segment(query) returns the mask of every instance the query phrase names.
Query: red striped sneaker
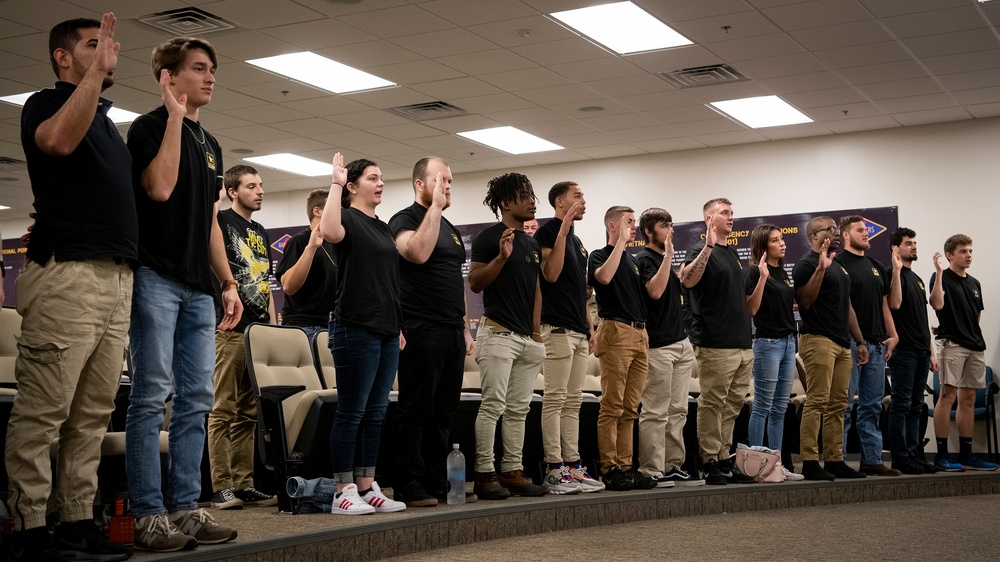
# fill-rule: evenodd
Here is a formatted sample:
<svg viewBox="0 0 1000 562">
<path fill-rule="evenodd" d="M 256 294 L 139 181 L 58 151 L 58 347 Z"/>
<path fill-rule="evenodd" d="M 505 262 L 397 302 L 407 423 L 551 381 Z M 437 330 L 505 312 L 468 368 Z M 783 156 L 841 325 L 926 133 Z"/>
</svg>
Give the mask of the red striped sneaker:
<svg viewBox="0 0 1000 562">
<path fill-rule="evenodd" d="M 406 504 L 402 502 L 390 499 L 385 496 L 376 482 L 373 482 L 371 488 L 361 499 L 374 508 L 375 512 L 380 513 L 398 512 L 406 509 Z"/>
<path fill-rule="evenodd" d="M 348 485 L 338 494 L 333 498 L 331 513 L 337 515 L 363 515 L 375 513 L 376 509 L 367 503 L 360 496 L 356 485 L 352 483 Z"/>
</svg>

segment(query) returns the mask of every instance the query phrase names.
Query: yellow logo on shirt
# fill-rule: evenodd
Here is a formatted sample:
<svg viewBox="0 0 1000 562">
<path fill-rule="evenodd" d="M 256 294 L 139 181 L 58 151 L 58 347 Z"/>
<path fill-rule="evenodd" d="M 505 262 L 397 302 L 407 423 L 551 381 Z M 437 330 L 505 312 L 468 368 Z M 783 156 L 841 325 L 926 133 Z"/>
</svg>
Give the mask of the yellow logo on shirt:
<svg viewBox="0 0 1000 562">
<path fill-rule="evenodd" d="M 216 166 L 214 154 L 208 151 L 206 151 L 205 155 L 208 168 L 212 170 L 216 170 Z"/>
<path fill-rule="evenodd" d="M 787 286 L 792 287 L 794 287 L 793 286 L 789 279 L 784 279 L 784 282 Z"/>
<path fill-rule="evenodd" d="M 452 232 L 452 237 L 457 245 L 462 245 L 461 241 L 458 236 L 453 233 Z"/>
<path fill-rule="evenodd" d="M 840 266 L 841 271 L 846 275 L 850 276 L 846 270 L 843 266 Z"/>
<path fill-rule="evenodd" d="M 639 270 L 636 264 L 633 264 L 634 273 L 637 275 L 639 275 Z"/>
<path fill-rule="evenodd" d="M 579 246 L 580 252 L 584 257 L 587 257 L 587 251 L 583 245 L 582 244 Z"/>
<path fill-rule="evenodd" d="M 918 286 L 921 290 L 922 291 L 926 291 L 924 283 L 922 281 L 918 281 Z"/>
<path fill-rule="evenodd" d="M 879 277 L 880 275 L 877 269 L 878 268 L 873 267 L 871 268 L 874 276 Z"/>
<path fill-rule="evenodd" d="M 541 262 L 540 261 L 540 257 L 537 251 L 532 251 L 532 254 L 534 258 L 534 262 L 537 263 Z"/>
</svg>

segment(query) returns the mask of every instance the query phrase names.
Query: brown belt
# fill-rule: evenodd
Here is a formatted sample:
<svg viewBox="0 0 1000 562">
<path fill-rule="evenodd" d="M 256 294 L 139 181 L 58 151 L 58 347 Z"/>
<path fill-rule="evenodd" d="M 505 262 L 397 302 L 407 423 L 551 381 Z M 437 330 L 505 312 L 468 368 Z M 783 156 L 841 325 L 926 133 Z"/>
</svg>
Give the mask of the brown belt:
<svg viewBox="0 0 1000 562">
<path fill-rule="evenodd" d="M 499 335 L 506 333 L 507 334 L 512 334 L 514 330 L 511 330 L 500 324 L 486 317 L 482 317 L 482 324 L 489 326 L 494 329 L 492 333 Z"/>
</svg>

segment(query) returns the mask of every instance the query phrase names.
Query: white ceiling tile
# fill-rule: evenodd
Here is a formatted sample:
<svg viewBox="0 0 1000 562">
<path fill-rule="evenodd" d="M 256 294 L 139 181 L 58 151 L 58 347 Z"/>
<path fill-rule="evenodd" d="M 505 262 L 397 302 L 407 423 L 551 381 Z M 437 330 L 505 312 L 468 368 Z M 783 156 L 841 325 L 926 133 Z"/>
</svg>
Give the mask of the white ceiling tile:
<svg viewBox="0 0 1000 562">
<path fill-rule="evenodd" d="M 701 19 L 724 15 L 735 14 L 748 11 L 752 9 L 744 0 L 701 0 L 694 2 L 662 1 L 653 1 L 639 2 L 647 11 L 667 22 Z"/>
<path fill-rule="evenodd" d="M 827 50 L 815 51 L 811 53 L 823 63 L 834 69 L 910 60 L 911 56 L 897 41 L 886 42 L 840 48 Z"/>
<path fill-rule="evenodd" d="M 519 91 L 517 95 L 534 103 L 543 106 L 551 106 L 564 103 L 571 103 L 581 101 L 590 101 L 600 97 L 597 93 L 584 86 L 576 84 L 567 84 L 565 85 Z"/>
<path fill-rule="evenodd" d="M 466 29 L 502 47 L 510 48 L 577 37 L 577 34 L 547 17 L 540 15 L 502 21 L 479 25 L 469 26 Z"/>
<path fill-rule="evenodd" d="M 263 142 L 259 143 L 264 146 L 269 152 L 278 153 L 300 153 L 333 148 L 329 145 L 311 138 L 303 137 L 293 137 L 289 138 Z"/>
<path fill-rule="evenodd" d="M 737 132 L 697 135 L 693 136 L 697 140 L 711 147 L 715 147 L 766 141 L 766 137 L 759 134 L 756 131 L 749 130 Z"/>
<path fill-rule="evenodd" d="M 614 142 L 614 137 L 608 134 L 601 132 L 594 131 L 583 133 L 560 136 L 556 136 L 546 139 L 568 149 L 578 150 L 582 148 L 598 146 L 606 146 Z"/>
<path fill-rule="evenodd" d="M 818 91 L 786 94 L 781 97 L 794 106 L 802 110 L 814 108 L 863 102 L 867 99 L 854 88 L 845 87 Z"/>
<path fill-rule="evenodd" d="M 261 111 L 269 111 L 272 104 L 265 107 L 261 105 L 266 101 L 252 96 L 246 95 L 234 90 L 219 87 L 215 89 L 212 96 L 212 101 L 210 105 L 211 110 L 233 114 L 231 110 L 256 106 L 261 107 Z M 306 117 L 303 113 L 301 117 Z"/>
<path fill-rule="evenodd" d="M 331 133 L 312 135 L 311 138 L 327 144 L 334 147 L 341 152 L 345 152 L 351 147 L 367 144 L 371 144 L 388 140 L 383 137 L 364 131 L 356 129 L 350 129 Z M 356 156 L 345 155 L 345 159 L 354 159 Z"/>
<path fill-rule="evenodd" d="M 539 67 L 482 75 L 479 78 L 498 87 L 517 92 L 534 88 L 558 86 L 572 84 L 569 80 L 545 68 Z"/>
<path fill-rule="evenodd" d="M 366 144 L 354 145 L 354 149 L 362 153 L 373 156 L 377 159 L 382 159 L 407 154 L 412 154 L 413 148 L 410 144 L 406 144 L 396 141 L 390 140 L 371 144 Z"/>
<path fill-rule="evenodd" d="M 567 117 L 548 108 L 534 107 L 530 108 L 496 112 L 485 112 L 484 116 L 506 125 L 515 126 L 519 126 L 527 124 L 534 124 L 536 125 L 548 122 L 564 120 Z"/>
<path fill-rule="evenodd" d="M 871 19 L 871 15 L 855 0 L 819 0 L 810 2 L 778 7 L 763 9 L 763 14 L 783 29 L 787 31 L 826 26 Z"/>
<path fill-rule="evenodd" d="M 223 129 L 216 131 L 220 137 L 225 137 L 248 143 L 254 143 L 280 139 L 291 138 L 295 136 L 295 134 L 262 125 L 255 124 L 248 126 Z"/>
<path fill-rule="evenodd" d="M 451 133 L 455 133 L 499 126 L 502 124 L 487 118 L 476 115 L 463 116 L 441 119 L 425 122 L 428 126 Z"/>
<path fill-rule="evenodd" d="M 205 6 L 206 10 L 243 26 L 258 29 L 312 20 L 322 16 L 321 14 L 291 0 L 219 0 Z"/>
<path fill-rule="evenodd" d="M 952 93 L 952 95 L 957 101 L 963 105 L 977 105 L 1000 102 L 1000 87 L 991 87 L 987 88 L 982 88 L 958 91 Z"/>
<path fill-rule="evenodd" d="M 768 35 L 752 37 L 734 40 L 706 43 L 705 47 L 715 55 L 728 62 L 735 63 L 740 61 L 794 54 L 804 52 L 803 48 L 786 34 L 780 33 Z"/>
<path fill-rule="evenodd" d="M 419 103 L 426 103 L 432 101 L 437 101 L 431 97 L 406 87 L 392 87 L 378 90 L 348 94 L 352 99 L 373 107 L 383 109 Z"/>
<path fill-rule="evenodd" d="M 418 6 L 408 5 L 359 14 L 345 15 L 339 20 L 379 37 L 390 38 L 447 29 L 455 26 L 449 22 L 434 15 Z"/>
<path fill-rule="evenodd" d="M 809 50 L 826 50 L 889 41 L 894 39 L 877 20 L 870 19 L 834 25 L 829 25 L 790 32 L 791 36 Z"/>
<path fill-rule="evenodd" d="M 768 95 L 771 93 L 756 82 L 749 81 L 736 82 L 685 89 L 685 93 L 692 98 L 705 103 L 712 102 Z"/>
<path fill-rule="evenodd" d="M 692 105 L 675 107 L 667 109 L 646 111 L 645 113 L 653 118 L 660 123 L 672 125 L 682 123 L 723 119 L 720 114 L 702 104 Z"/>
<path fill-rule="evenodd" d="M 422 3 L 422 8 L 456 25 L 467 27 L 490 22 L 507 20 L 535 15 L 537 11 L 517 0 L 491 0 L 487 2 L 471 2 L 467 0 L 435 0 Z"/>
<path fill-rule="evenodd" d="M 529 111 L 537 108 L 537 106 L 531 102 L 520 97 L 507 93 L 500 93 L 491 95 L 462 98 L 450 99 L 449 102 L 458 107 L 473 113 L 485 114 L 490 114 L 506 112 L 512 112 Z"/>
<path fill-rule="evenodd" d="M 855 119 L 846 119 L 842 121 L 824 123 L 825 125 L 836 133 L 848 133 L 871 130 L 893 128 L 901 126 L 896 121 L 886 116 L 878 116 Z"/>
<path fill-rule="evenodd" d="M 234 59 L 242 61 L 303 51 L 301 47 L 295 45 L 255 31 L 244 31 L 237 33 L 233 33 L 211 37 L 210 41 L 219 54 L 228 53 L 238 54 Z M 224 66 L 220 61 L 219 72 L 223 70 Z M 147 51 L 146 57 L 150 56 Z"/>
<path fill-rule="evenodd" d="M 241 107 L 234 109 L 229 109 L 222 112 L 229 115 L 259 123 L 265 124 L 275 122 L 303 119 L 309 117 L 307 114 L 276 104 L 267 104 L 247 107 Z"/>
<path fill-rule="evenodd" d="M 819 72 L 828 68 L 811 53 L 799 53 L 790 55 L 741 61 L 734 66 L 736 70 L 751 79 L 758 80 L 800 74 Z"/>
<path fill-rule="evenodd" d="M 885 112 L 871 102 L 864 101 L 862 102 L 833 104 L 822 107 L 812 107 L 807 110 L 810 117 L 827 125 L 832 122 L 836 122 L 861 118 L 884 116 Z"/>
<path fill-rule="evenodd" d="M 316 53 L 350 66 L 364 70 L 365 68 L 422 60 L 424 57 L 384 40 L 376 40 L 315 50 Z"/>
<path fill-rule="evenodd" d="M 624 144 L 612 144 L 607 146 L 585 147 L 575 150 L 580 153 L 595 158 L 613 158 L 637 155 L 646 154 L 646 151 L 635 146 Z"/>
<path fill-rule="evenodd" d="M 892 115 L 894 119 L 904 126 L 913 126 L 960 120 L 969 118 L 970 114 L 962 108 L 947 108 L 943 109 L 931 110 L 906 113 L 896 113 Z"/>
<path fill-rule="evenodd" d="M 585 81 L 584 85 L 593 90 L 606 96 L 618 99 L 624 96 L 635 96 L 649 94 L 662 94 L 674 91 L 675 87 L 667 83 L 653 74 L 645 73 L 640 75 L 628 76 L 605 80 Z"/>
<path fill-rule="evenodd" d="M 280 40 L 300 47 L 304 50 L 315 50 L 342 45 L 369 41 L 372 38 L 370 34 L 355 27 L 331 18 L 324 18 L 287 25 L 268 27 L 263 33 Z"/>
<path fill-rule="evenodd" d="M 312 117 L 307 119 L 293 120 L 270 124 L 271 127 L 297 135 L 304 137 L 330 133 L 346 129 L 345 125 L 328 120 Z"/>
<path fill-rule="evenodd" d="M 567 150 L 560 150 L 534 153 L 523 155 L 524 158 L 538 164 L 555 164 L 582 161 L 591 159 L 591 158 L 576 151 L 565 149 Z"/>
<path fill-rule="evenodd" d="M 549 66 L 552 70 L 569 79 L 579 82 L 588 82 L 594 80 L 619 79 L 641 75 L 649 75 L 646 71 L 632 64 L 625 59 L 617 57 L 606 57 L 600 59 L 553 65 Z"/>
<path fill-rule="evenodd" d="M 1000 68 L 1000 48 L 992 50 L 926 58 L 921 61 L 933 74 L 947 74 L 977 71 Z"/>
<path fill-rule="evenodd" d="M 288 79 L 279 81 L 269 82 L 225 88 L 226 90 L 240 93 L 258 100 L 274 103 L 287 103 L 287 102 L 330 97 L 336 95 L 329 92 Z M 217 93 L 222 88 L 216 88 Z"/>
<path fill-rule="evenodd" d="M 988 104 L 967 106 L 966 109 L 976 118 L 984 118 L 1000 116 L 1000 103 L 990 103 Z"/>
<path fill-rule="evenodd" d="M 13 21 L 24 26 L 28 26 L 46 33 L 61 19 L 78 18 L 95 18 L 100 19 L 101 13 L 90 7 L 82 7 L 58 0 L 32 0 L 28 1 L 13 2 L 9 1 L 3 3 L 3 18 Z M 47 49 L 47 47 L 43 49 L 43 54 Z"/>
<path fill-rule="evenodd" d="M 987 28 L 978 29 L 910 38 L 903 41 L 907 48 L 918 58 L 922 58 L 988 50 L 1000 48 L 1000 42 L 994 30 Z"/>
<path fill-rule="evenodd" d="M 410 88 L 440 100 L 462 98 L 501 93 L 501 89 L 478 79 L 470 77 L 464 77 L 444 80 L 414 84 Z"/>
<path fill-rule="evenodd" d="M 366 0 L 362 2 L 346 1 L 331 2 L 330 0 L 295 0 L 295 1 L 316 11 L 331 16 L 342 16 L 350 14 L 365 13 L 370 13 L 389 8 L 407 5 L 407 0 Z"/>
<path fill-rule="evenodd" d="M 452 28 L 395 38 L 393 42 L 411 51 L 426 57 L 440 57 L 496 49 L 497 45 L 461 28 Z"/>
<path fill-rule="evenodd" d="M 374 133 L 374 128 L 403 125 L 412 123 L 412 121 L 394 113 L 382 110 L 371 110 L 367 111 L 330 115 L 326 119 L 346 125 L 352 128 L 361 129 Z"/>
<path fill-rule="evenodd" d="M 698 138 L 704 135 L 743 131 L 749 130 L 746 126 L 729 119 L 716 114 L 716 118 L 703 121 L 695 121 L 680 123 L 675 123 L 671 126 L 680 133 Z"/>
<path fill-rule="evenodd" d="M 958 105 L 953 98 L 947 94 L 929 94 L 925 95 L 883 100 L 878 101 L 876 104 L 890 115 L 898 113 L 912 112 L 956 107 Z"/>
<path fill-rule="evenodd" d="M 950 91 L 956 91 L 988 87 L 1000 86 L 1000 69 L 989 69 L 981 71 L 957 73 L 937 76 L 938 80 L 942 83 L 945 88 Z"/>
<path fill-rule="evenodd" d="M 615 56 L 582 37 L 573 38 L 509 48 L 513 52 L 541 65 L 553 65 L 562 63 L 591 60 Z"/>
<path fill-rule="evenodd" d="M 723 63 L 723 59 L 701 46 L 695 45 L 632 55 L 626 57 L 630 62 L 650 72 L 669 72 L 682 69 L 691 68 Z"/>
<path fill-rule="evenodd" d="M 667 139 L 675 139 L 683 135 L 671 127 L 663 125 L 657 125 L 655 126 L 644 126 L 637 128 L 630 128 L 614 130 L 613 135 L 625 142 L 633 144 L 643 142 Z"/>
<path fill-rule="evenodd" d="M 535 63 L 504 49 L 478 52 L 439 58 L 438 62 L 470 75 L 478 76 L 488 74 L 519 70 L 537 67 Z"/>
<path fill-rule="evenodd" d="M 416 146 L 418 145 L 428 152 L 433 153 L 445 150 L 453 150 L 463 148 L 467 149 L 480 146 L 462 137 L 452 134 L 441 134 L 438 130 L 438 134 L 413 140 L 407 143 Z"/>
<path fill-rule="evenodd" d="M 651 153 L 656 153 L 696 149 L 708 147 L 705 144 L 690 137 L 680 137 L 672 139 L 667 139 L 648 141 L 639 141 L 631 143 L 635 146 Z"/>
<path fill-rule="evenodd" d="M 439 81 L 449 81 L 462 77 L 463 73 L 432 60 L 418 60 L 404 63 L 368 68 L 369 72 L 385 79 L 401 85 L 414 85 L 420 83 L 433 84 Z"/>
<path fill-rule="evenodd" d="M 806 123 L 796 125 L 762 128 L 754 130 L 759 134 L 769 140 L 779 140 L 820 136 L 832 134 L 832 131 L 821 124 L 817 123 Z"/>
<path fill-rule="evenodd" d="M 328 97 L 299 101 L 289 102 L 285 103 L 286 107 L 314 116 L 322 116 L 339 115 L 367 111 L 373 109 L 369 106 L 361 103 L 343 95 L 334 95 Z"/>
<path fill-rule="evenodd" d="M 431 137 L 440 134 L 438 130 L 420 123 L 412 122 L 380 127 L 368 127 L 370 132 L 388 139 L 403 140 L 420 139 L 426 137 Z"/>
<path fill-rule="evenodd" d="M 895 98 L 916 95 L 942 93 L 943 90 L 937 81 L 929 77 L 923 77 L 905 80 L 886 82 L 882 82 L 858 86 L 858 89 L 872 100 L 877 100 Z"/>
<path fill-rule="evenodd" d="M 900 80 L 927 76 L 927 73 L 921 65 L 914 61 L 903 61 L 839 69 L 838 73 L 849 81 L 857 85 L 861 85 L 885 81 Z"/>
<path fill-rule="evenodd" d="M 652 111 L 660 109 L 687 106 L 697 103 L 697 100 L 689 96 L 682 90 L 674 90 L 657 93 L 623 97 L 616 98 L 618 102 L 626 106 L 639 111 Z"/>
<path fill-rule="evenodd" d="M 941 8 L 963 6 L 969 4 L 964 0 L 863 0 L 866 7 L 877 17 L 883 17 L 937 10 Z"/>
<path fill-rule="evenodd" d="M 796 75 L 757 80 L 758 83 L 775 93 L 780 95 L 795 93 L 847 87 L 848 85 L 842 78 L 832 71 L 823 71 Z"/>
<path fill-rule="evenodd" d="M 658 124 L 653 119 L 639 112 L 628 113 L 602 116 L 580 119 L 583 124 L 605 132 L 612 132 L 624 129 L 631 129 L 651 126 Z"/>
<path fill-rule="evenodd" d="M 669 24 L 677 31 L 697 43 L 734 39 L 779 33 L 780 29 L 759 12 L 755 11 L 744 11 L 723 15 L 677 22 Z"/>
<path fill-rule="evenodd" d="M 946 33 L 986 27 L 986 23 L 971 1 L 962 6 L 883 18 L 881 20 L 894 35 L 899 38 L 906 38 Z"/>
<path fill-rule="evenodd" d="M 219 112 L 207 110 L 199 114 L 199 120 L 202 125 L 211 132 L 226 129 L 233 129 L 254 126 L 253 122 L 224 114 Z M 155 108 L 149 108 L 150 111 Z"/>
</svg>

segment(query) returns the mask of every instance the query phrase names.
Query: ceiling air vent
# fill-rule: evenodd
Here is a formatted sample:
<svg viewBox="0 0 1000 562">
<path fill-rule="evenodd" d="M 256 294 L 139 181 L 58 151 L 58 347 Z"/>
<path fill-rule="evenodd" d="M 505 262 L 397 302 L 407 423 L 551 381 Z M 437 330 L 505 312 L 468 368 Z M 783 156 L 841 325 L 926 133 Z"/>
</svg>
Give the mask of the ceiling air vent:
<svg viewBox="0 0 1000 562">
<path fill-rule="evenodd" d="M 467 111 L 442 101 L 435 101 L 433 102 L 423 103 L 397 107 L 388 109 L 388 111 L 411 120 L 418 121 L 422 121 L 466 115 Z"/>
<path fill-rule="evenodd" d="M 22 160 L 15 159 L 10 157 L 0 156 L 0 171 L 8 172 L 17 171 L 22 171 L 27 169 L 26 162 Z"/>
<path fill-rule="evenodd" d="M 232 31 L 239 29 L 236 24 L 211 13 L 195 7 L 186 7 L 133 18 L 133 21 L 149 29 L 166 34 L 172 37 L 181 36 L 201 36 Z"/>
<path fill-rule="evenodd" d="M 668 72 L 657 73 L 657 76 L 674 86 L 681 88 L 687 88 L 714 85 L 748 80 L 749 79 L 727 64 L 719 64 L 707 66 L 689 68 Z"/>
</svg>

